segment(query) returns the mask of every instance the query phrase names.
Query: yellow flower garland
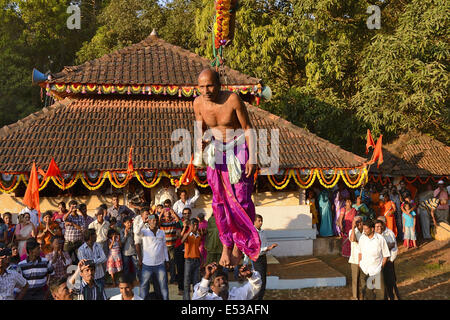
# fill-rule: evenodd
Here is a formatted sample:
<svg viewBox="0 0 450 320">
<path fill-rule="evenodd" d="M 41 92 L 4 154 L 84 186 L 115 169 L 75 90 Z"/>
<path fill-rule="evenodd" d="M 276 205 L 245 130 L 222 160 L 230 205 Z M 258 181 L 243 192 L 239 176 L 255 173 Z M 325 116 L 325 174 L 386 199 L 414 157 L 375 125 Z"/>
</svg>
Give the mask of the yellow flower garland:
<svg viewBox="0 0 450 320">
<path fill-rule="evenodd" d="M 286 174 L 287 176 L 286 180 L 282 185 L 278 186 L 275 182 L 274 184 L 273 178 L 274 179 L 272 175 L 267 175 L 267 177 L 270 183 L 275 189 L 280 190 L 285 188 L 289 183 L 291 178 L 292 172 L 292 170 L 291 170 Z"/>
<path fill-rule="evenodd" d="M 310 182 L 306 185 L 303 184 L 298 180 L 294 170 L 291 170 L 291 171 L 293 175 L 294 180 L 298 186 L 302 188 L 303 189 L 307 189 L 311 187 L 315 180 L 318 175 L 317 169 L 311 169 L 311 175 L 313 175 Z"/>
</svg>

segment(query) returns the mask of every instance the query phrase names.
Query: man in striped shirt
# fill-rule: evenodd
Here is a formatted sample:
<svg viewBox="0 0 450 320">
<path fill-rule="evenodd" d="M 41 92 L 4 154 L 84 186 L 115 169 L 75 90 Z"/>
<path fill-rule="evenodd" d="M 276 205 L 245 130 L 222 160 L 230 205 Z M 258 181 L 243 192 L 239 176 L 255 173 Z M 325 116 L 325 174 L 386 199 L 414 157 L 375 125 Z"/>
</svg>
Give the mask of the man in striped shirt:
<svg viewBox="0 0 450 320">
<path fill-rule="evenodd" d="M 54 274 L 54 269 L 47 259 L 40 257 L 40 244 L 33 238 L 27 240 L 26 247 L 28 256 L 27 259 L 21 261 L 18 265 L 22 273 L 23 277 L 27 280 L 29 287 L 23 299 L 26 300 L 46 300 L 48 293 L 47 281 L 49 276 Z"/>
<path fill-rule="evenodd" d="M 173 209 L 171 209 L 171 203 L 170 199 L 166 199 L 164 203 L 164 207 L 159 220 L 161 230 L 164 231 L 166 239 L 166 244 L 169 256 L 169 269 L 171 278 L 169 283 L 176 283 L 175 260 L 175 246 L 177 238 L 177 233 L 178 223 L 180 219 Z"/>
</svg>

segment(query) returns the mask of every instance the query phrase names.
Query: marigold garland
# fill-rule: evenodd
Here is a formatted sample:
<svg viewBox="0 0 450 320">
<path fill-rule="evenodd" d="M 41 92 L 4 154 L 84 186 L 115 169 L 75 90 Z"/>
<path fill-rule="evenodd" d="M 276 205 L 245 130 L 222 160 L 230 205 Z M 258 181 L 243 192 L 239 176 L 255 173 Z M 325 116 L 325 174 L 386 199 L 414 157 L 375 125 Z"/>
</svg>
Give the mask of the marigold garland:
<svg viewBox="0 0 450 320">
<path fill-rule="evenodd" d="M 345 179 L 352 185 L 354 185 L 360 181 L 363 170 L 360 169 L 358 174 L 356 180 L 352 181 L 352 180 L 348 173 L 348 170 L 344 169 L 342 171 L 345 175 Z"/>
<path fill-rule="evenodd" d="M 143 176 L 141 176 L 141 173 L 137 171 L 135 171 L 135 175 L 138 180 L 141 184 L 143 186 L 147 188 L 151 188 L 157 185 L 159 182 L 162 176 L 162 172 L 158 172 L 158 170 L 155 170 L 155 173 L 153 179 L 150 183 L 147 182 Z"/>
<path fill-rule="evenodd" d="M 315 169 L 311 169 L 309 178 L 308 179 L 306 183 L 302 183 L 304 182 L 300 179 L 300 175 L 297 176 L 298 172 L 298 169 L 296 169 L 292 171 L 293 178 L 297 185 L 303 189 L 306 189 L 312 186 L 312 185 L 315 181 L 315 180 L 318 175 L 317 170 Z"/>
<path fill-rule="evenodd" d="M 319 169 L 316 170 L 316 175 L 319 180 L 320 184 L 326 188 L 332 188 L 336 185 L 339 180 L 339 178 L 340 174 L 339 174 L 336 172 L 335 171 L 334 180 L 332 180 L 331 184 L 327 183 L 328 181 L 325 180 L 322 173 L 323 170 Z"/>
<path fill-rule="evenodd" d="M 121 173 L 125 173 L 126 174 L 126 172 L 107 172 L 108 177 L 111 184 L 116 188 L 121 188 L 125 187 L 128 183 L 132 176 L 130 175 L 126 175 L 125 179 L 124 178 L 123 182 L 120 182 L 117 176 L 117 175 Z"/>
<path fill-rule="evenodd" d="M 358 184 L 349 183 L 349 180 L 348 182 L 345 175 L 342 171 L 346 169 L 341 169 L 340 172 L 342 179 L 346 185 L 350 188 L 358 188 L 363 182 L 364 180 L 364 184 L 367 183 L 368 179 L 368 173 L 367 168 L 362 168 L 364 169 L 360 170 L 362 172 L 357 183 Z"/>
<path fill-rule="evenodd" d="M 323 173 L 324 169 L 318 169 L 318 170 L 320 177 L 319 181 L 323 181 L 324 184 L 325 182 L 325 186 L 332 185 L 334 186 L 335 185 L 337 181 L 335 180 L 339 180 L 339 172 L 338 170 L 334 170 L 334 173 L 332 178 L 330 179 L 332 180 L 327 181 L 326 178 Z"/>
<path fill-rule="evenodd" d="M 285 178 L 283 185 L 277 185 L 274 181 L 273 175 L 267 175 L 267 177 L 270 183 L 275 189 L 279 190 L 284 189 L 289 183 L 291 178 L 291 174 L 289 171 Z"/>
<path fill-rule="evenodd" d="M 100 172 L 98 177 L 96 181 L 95 182 L 91 182 L 89 179 L 89 178 L 85 172 L 81 174 L 81 181 L 86 188 L 92 191 L 99 189 L 104 183 L 106 179 L 106 174 L 105 176 L 104 172 Z"/>
<path fill-rule="evenodd" d="M 14 191 L 20 183 L 20 177 L 19 180 L 15 174 L 13 177 L 13 180 L 10 186 L 9 187 L 5 187 L 0 178 L 0 191 L 4 193 L 10 193 Z"/>
</svg>

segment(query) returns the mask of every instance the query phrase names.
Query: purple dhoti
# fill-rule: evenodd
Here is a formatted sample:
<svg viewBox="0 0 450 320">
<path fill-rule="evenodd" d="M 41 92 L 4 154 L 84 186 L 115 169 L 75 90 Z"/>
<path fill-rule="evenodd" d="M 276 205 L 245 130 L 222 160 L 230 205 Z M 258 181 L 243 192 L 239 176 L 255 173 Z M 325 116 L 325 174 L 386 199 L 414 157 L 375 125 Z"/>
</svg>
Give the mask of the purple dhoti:
<svg viewBox="0 0 450 320">
<path fill-rule="evenodd" d="M 218 229 L 220 239 L 224 246 L 231 248 L 236 245 L 238 249 L 250 257 L 251 260 L 256 261 L 259 255 L 261 245 L 259 235 L 253 223 L 255 218 L 255 207 L 251 197 L 254 184 L 254 178 L 252 174 L 248 179 L 245 175 L 245 164 L 248 159 L 248 148 L 246 143 L 234 146 L 233 153 L 240 162 L 241 176 L 237 183 L 231 184 L 229 174 L 229 170 L 226 159 L 226 152 L 220 151 L 220 148 L 215 147 L 215 168 L 207 166 L 207 179 L 213 193 L 212 206 Z M 222 142 L 217 141 L 212 141 L 216 146 Z"/>
</svg>

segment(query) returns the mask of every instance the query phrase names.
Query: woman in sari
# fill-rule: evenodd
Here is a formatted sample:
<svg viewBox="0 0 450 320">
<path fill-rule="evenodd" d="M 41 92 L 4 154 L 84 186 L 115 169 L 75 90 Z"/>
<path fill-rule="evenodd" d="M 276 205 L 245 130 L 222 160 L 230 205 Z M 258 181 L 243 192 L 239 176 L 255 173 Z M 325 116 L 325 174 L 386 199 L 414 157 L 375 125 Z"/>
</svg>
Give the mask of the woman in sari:
<svg viewBox="0 0 450 320">
<path fill-rule="evenodd" d="M 19 216 L 19 223 L 16 227 L 15 234 L 15 238 L 18 242 L 18 249 L 20 258 L 27 255 L 26 246 L 26 241 L 30 238 L 34 238 L 36 235 L 36 229 L 34 225 L 30 219 L 30 214 L 27 212 Z"/>
<path fill-rule="evenodd" d="M 328 192 L 327 190 L 322 190 L 320 194 L 319 195 L 319 211 L 321 218 L 320 228 L 319 232 L 320 236 L 328 237 L 334 235 L 333 231 L 332 222 L 332 214 L 331 203 L 329 199 Z"/>
<path fill-rule="evenodd" d="M 42 221 L 39 226 L 37 232 L 37 241 L 41 244 L 41 248 L 42 252 L 46 255 L 52 252 L 53 250 L 52 242 L 51 241 L 53 237 L 62 235 L 62 231 L 58 223 L 54 221 L 51 221 L 52 217 L 52 211 L 48 211 L 44 213 Z"/>
<path fill-rule="evenodd" d="M 382 212 L 379 216 L 384 216 L 386 219 L 386 227 L 391 230 L 392 230 L 396 237 L 397 237 L 397 232 L 396 221 L 395 216 L 396 206 L 394 202 L 390 200 L 390 198 L 389 194 L 385 194 L 384 197 L 384 205 L 382 208 Z"/>
<path fill-rule="evenodd" d="M 7 233 L 7 237 L 6 244 L 12 243 L 14 235 L 16 226 L 17 225 L 12 223 L 12 214 L 9 212 L 5 212 L 3 215 L 3 219 L 8 228 Z"/>
<path fill-rule="evenodd" d="M 369 219 L 369 214 L 370 216 L 369 209 L 363 201 L 362 203 L 362 199 L 361 196 L 357 196 L 356 200 L 356 204 L 353 204 L 352 207 L 357 211 L 357 215 L 359 215 L 362 217 L 363 221 L 364 222 Z"/>
<path fill-rule="evenodd" d="M 338 224 L 341 231 L 342 241 L 342 256 L 346 257 L 350 257 L 351 251 L 351 242 L 349 239 L 349 233 L 352 228 L 352 224 L 355 216 L 357 215 L 357 211 L 352 206 L 352 201 L 346 198 L 345 205 L 342 209 L 341 207 L 341 212 L 339 217 Z"/>
</svg>

